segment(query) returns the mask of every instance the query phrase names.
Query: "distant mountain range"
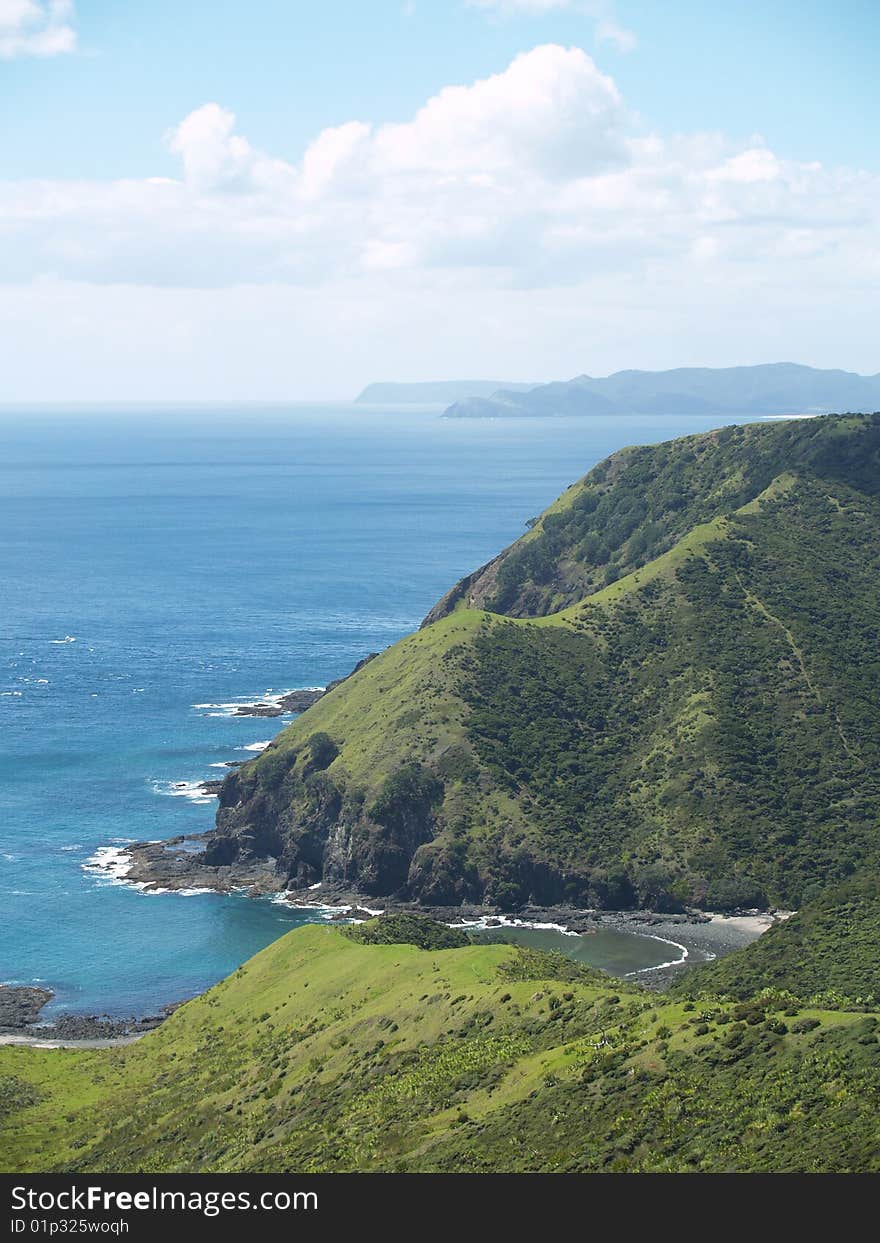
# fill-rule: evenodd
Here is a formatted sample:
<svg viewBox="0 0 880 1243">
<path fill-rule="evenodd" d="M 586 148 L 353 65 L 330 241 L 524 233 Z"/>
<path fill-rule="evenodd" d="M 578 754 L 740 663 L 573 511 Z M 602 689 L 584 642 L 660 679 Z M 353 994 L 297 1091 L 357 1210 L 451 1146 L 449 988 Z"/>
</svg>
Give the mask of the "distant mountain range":
<svg viewBox="0 0 880 1243">
<path fill-rule="evenodd" d="M 501 388 L 489 395 L 474 394 L 456 399 L 443 414 L 446 418 L 515 417 L 562 417 L 617 414 L 769 415 L 802 413 L 873 412 L 880 409 L 880 375 L 864 376 L 841 370 L 821 370 L 790 362 L 724 369 L 682 368 L 659 372 L 627 370 L 600 379 L 582 375 L 566 382 L 555 382 L 527 389 L 520 387 Z"/>
<path fill-rule="evenodd" d="M 379 382 L 368 385 L 356 398 L 356 403 L 371 404 L 438 404 L 455 403 L 472 398 L 487 398 L 497 393 L 520 393 L 536 387 L 534 383 L 526 384 L 486 380 L 453 380 L 445 381 L 413 383 Z"/>
</svg>

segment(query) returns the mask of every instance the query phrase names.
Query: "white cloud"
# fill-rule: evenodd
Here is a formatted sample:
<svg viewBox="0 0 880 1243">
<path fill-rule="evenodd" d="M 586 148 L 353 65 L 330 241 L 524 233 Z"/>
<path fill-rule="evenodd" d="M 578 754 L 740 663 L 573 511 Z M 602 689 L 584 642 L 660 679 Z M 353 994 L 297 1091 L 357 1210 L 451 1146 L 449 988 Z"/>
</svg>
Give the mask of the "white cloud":
<svg viewBox="0 0 880 1243">
<path fill-rule="evenodd" d="M 125 306 L 155 358 L 175 358 L 170 325 L 183 323 L 197 342 L 192 383 L 214 384 L 221 372 L 207 364 L 211 341 L 193 323 L 204 314 L 243 376 L 249 360 L 261 369 L 257 396 L 284 372 L 287 392 L 301 392 L 336 347 L 335 379 L 349 373 L 351 388 L 372 374 L 484 373 L 547 377 L 625 365 L 804 357 L 807 342 L 815 347 L 812 359 L 856 365 L 876 320 L 880 282 L 880 177 L 871 173 L 786 160 L 757 138 L 736 145 L 720 134 L 665 135 L 641 131 L 614 83 L 583 50 L 547 45 L 522 54 L 497 75 L 440 90 L 407 120 L 384 124 L 358 119 L 321 131 L 296 160 L 276 159 L 238 132 L 233 114 L 216 102 L 197 108 L 166 136 L 180 174 L 119 181 L 0 182 L 0 297 L 34 313 L 5 334 L 0 369 L 9 385 L 29 354 L 20 342 L 29 322 L 37 344 L 68 329 L 66 290 L 89 309 L 90 329 Z M 274 373 L 265 355 L 278 334 L 261 335 L 261 296 L 269 314 L 286 317 Z M 85 329 L 70 346 L 71 368 L 95 349 Z M 131 353 L 113 345 L 114 367 Z"/>
<path fill-rule="evenodd" d="M 516 57 L 506 70 L 468 86 L 447 86 L 425 104 L 409 123 L 381 126 L 374 138 L 374 161 L 384 173 L 425 172 L 458 177 L 468 174 L 491 177 L 539 173 L 554 178 L 594 172 L 625 159 L 623 136 L 625 113 L 614 81 L 600 72 L 588 55 L 580 49 L 546 45 Z"/>
<path fill-rule="evenodd" d="M 12 59 L 18 57 L 50 57 L 75 51 L 77 38 L 73 25 L 74 9 L 72 0 L 0 0 L 0 59 Z"/>
</svg>

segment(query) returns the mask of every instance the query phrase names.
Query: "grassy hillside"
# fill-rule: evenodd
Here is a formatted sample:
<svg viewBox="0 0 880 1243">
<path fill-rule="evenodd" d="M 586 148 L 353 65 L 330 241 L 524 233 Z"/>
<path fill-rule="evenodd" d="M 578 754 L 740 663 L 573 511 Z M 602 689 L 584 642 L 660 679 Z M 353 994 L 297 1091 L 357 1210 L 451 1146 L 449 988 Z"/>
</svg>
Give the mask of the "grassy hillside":
<svg viewBox="0 0 880 1243">
<path fill-rule="evenodd" d="M 265 753 L 226 780 L 208 861 L 220 864 L 251 854 L 276 858 L 280 876 L 296 888 L 327 878 L 379 895 L 399 893 L 439 905 L 484 899 L 509 910 L 528 900 L 610 907 L 801 905 L 856 872 L 875 851 L 880 809 L 880 595 L 880 416 L 852 416 L 729 429 L 615 455 L 563 495 L 525 538 L 445 602 L 432 623 L 383 653 L 298 718 Z M 490 608 L 468 607 L 477 596 Z"/>
<path fill-rule="evenodd" d="M 329 927 L 307 926 L 284 937 L 133 1046 L 92 1052 L 0 1048 L 0 1167 L 5 1171 L 59 1169 L 68 1171 L 575 1170 L 876 1170 L 880 1165 L 875 1104 L 880 1086 L 880 1046 L 875 1013 L 820 1008 L 769 994 L 744 1005 L 654 997 L 558 958 L 494 944 L 432 951 L 405 944 L 362 944 Z"/>
<path fill-rule="evenodd" d="M 833 885 L 786 922 L 776 925 L 751 946 L 687 973 L 676 985 L 676 993 L 689 996 L 705 989 L 745 999 L 766 987 L 784 989 L 801 998 L 822 994 L 875 1005 L 880 997 L 880 962 L 876 948 L 880 945 L 880 869 L 875 862 L 854 877 Z"/>
<path fill-rule="evenodd" d="M 880 488 L 880 415 L 831 417 L 729 427 L 652 446 L 629 447 L 612 455 L 566 491 L 536 522 L 528 534 L 453 589 L 429 616 L 433 620 L 460 602 L 517 617 L 536 616 L 554 612 L 600 590 L 602 586 L 652 561 L 698 526 L 752 502 L 785 473 L 821 480 L 832 493 L 838 482 L 876 499 Z"/>
</svg>

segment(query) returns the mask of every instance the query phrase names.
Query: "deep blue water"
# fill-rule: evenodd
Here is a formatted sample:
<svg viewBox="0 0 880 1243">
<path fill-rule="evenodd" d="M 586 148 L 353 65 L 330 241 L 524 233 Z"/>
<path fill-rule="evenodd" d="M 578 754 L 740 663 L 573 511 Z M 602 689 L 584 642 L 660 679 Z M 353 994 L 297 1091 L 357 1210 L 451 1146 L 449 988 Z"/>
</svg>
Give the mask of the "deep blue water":
<svg viewBox="0 0 880 1243">
<path fill-rule="evenodd" d="M 51 1008 L 130 1015 L 195 994 L 303 918 L 275 903 L 214 895 L 146 895 L 83 870 L 95 850 L 107 844 L 203 831 L 212 825 L 215 804 L 169 793 L 174 784 L 223 775 L 215 765 L 248 756 L 245 748 L 270 738 L 281 722 L 231 716 L 204 706 L 301 686 L 322 685 L 417 626 L 431 605 L 458 577 L 485 561 L 524 530 L 524 523 L 600 459 L 623 444 L 661 440 L 715 426 L 720 420 L 687 417 L 492 421 L 440 420 L 437 411 L 306 406 L 0 413 L 0 981 L 43 982 L 57 992 Z"/>
</svg>

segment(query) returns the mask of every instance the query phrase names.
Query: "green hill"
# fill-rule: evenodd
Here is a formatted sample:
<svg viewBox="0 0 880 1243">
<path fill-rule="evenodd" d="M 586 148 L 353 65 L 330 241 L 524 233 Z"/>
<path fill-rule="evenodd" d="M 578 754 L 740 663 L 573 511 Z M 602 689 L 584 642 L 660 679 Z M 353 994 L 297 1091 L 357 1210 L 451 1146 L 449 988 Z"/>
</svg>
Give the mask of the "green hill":
<svg viewBox="0 0 880 1243">
<path fill-rule="evenodd" d="M 522 539 L 447 595 L 421 630 L 381 654 L 305 712 L 261 756 L 226 779 L 207 863 L 274 857 L 280 884 L 296 888 L 329 879 L 377 895 L 398 894 L 441 905 L 481 899 L 510 910 L 525 902 L 676 909 L 686 902 L 717 909 L 772 904 L 799 907 L 863 867 L 876 852 L 880 802 L 880 594 L 880 415 L 833 417 L 729 428 L 652 447 L 622 449 L 566 491 Z"/>
<path fill-rule="evenodd" d="M 772 993 L 742 1005 L 659 999 L 559 958 L 495 944 L 432 951 L 407 944 L 362 944 L 331 928 L 312 925 L 283 937 L 133 1046 L 92 1052 L 0 1048 L 0 1167 L 5 1171 L 128 1171 L 680 1170 L 878 1170 L 876 1100 L 880 1085 L 879 1029 L 874 1014 L 795 1003 Z"/>
<path fill-rule="evenodd" d="M 675 991 L 682 995 L 695 995 L 706 990 L 743 999 L 767 987 L 784 989 L 801 998 L 821 994 L 874 1004 L 880 999 L 880 964 L 876 950 L 880 942 L 880 870 L 875 861 L 855 876 L 829 887 L 790 919 L 773 927 L 754 944 L 717 961 L 686 973 L 676 984 Z"/>
</svg>

